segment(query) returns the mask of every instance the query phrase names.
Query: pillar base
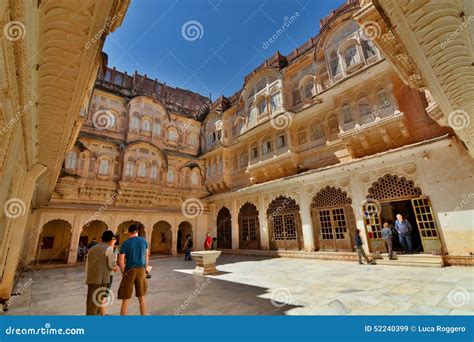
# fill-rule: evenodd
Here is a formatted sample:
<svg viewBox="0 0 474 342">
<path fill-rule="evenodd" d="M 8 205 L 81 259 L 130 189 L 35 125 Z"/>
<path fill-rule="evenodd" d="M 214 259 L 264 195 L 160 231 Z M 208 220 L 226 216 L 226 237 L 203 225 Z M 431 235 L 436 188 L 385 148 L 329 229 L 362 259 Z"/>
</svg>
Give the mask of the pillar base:
<svg viewBox="0 0 474 342">
<path fill-rule="evenodd" d="M 191 252 L 191 255 L 196 264 L 196 268 L 194 269 L 193 274 L 202 276 L 207 275 L 217 274 L 218 270 L 216 269 L 215 264 L 217 259 L 220 255 L 222 251 L 197 251 L 195 252 Z"/>
</svg>

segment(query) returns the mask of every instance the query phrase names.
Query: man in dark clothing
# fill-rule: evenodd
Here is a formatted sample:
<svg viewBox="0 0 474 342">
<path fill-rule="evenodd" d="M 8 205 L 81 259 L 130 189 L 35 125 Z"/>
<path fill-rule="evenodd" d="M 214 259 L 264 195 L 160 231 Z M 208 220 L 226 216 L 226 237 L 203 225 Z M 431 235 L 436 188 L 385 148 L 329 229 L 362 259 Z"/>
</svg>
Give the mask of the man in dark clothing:
<svg viewBox="0 0 474 342">
<path fill-rule="evenodd" d="M 354 241 L 355 243 L 355 247 L 357 251 L 359 264 L 363 264 L 362 259 L 363 258 L 364 258 L 367 264 L 371 264 L 371 263 L 367 257 L 363 248 L 363 244 L 362 240 L 360 236 L 360 230 L 356 228 Z"/>
<path fill-rule="evenodd" d="M 393 258 L 392 238 L 392 230 L 389 223 L 385 222 L 381 231 L 382 238 L 384 242 L 386 248 L 388 252 L 389 258 L 391 261 Z"/>
<path fill-rule="evenodd" d="M 412 244 L 411 235 L 412 227 L 410 223 L 405 219 L 403 217 L 401 214 L 396 214 L 397 219 L 394 224 L 395 228 L 399 235 L 399 239 L 400 243 L 404 249 L 408 254 L 412 254 Z"/>
<path fill-rule="evenodd" d="M 190 261 L 192 260 L 191 255 L 191 250 L 193 246 L 193 243 L 192 238 L 190 234 L 188 234 L 186 238 L 185 247 L 184 245 L 185 255 L 185 261 Z"/>
</svg>

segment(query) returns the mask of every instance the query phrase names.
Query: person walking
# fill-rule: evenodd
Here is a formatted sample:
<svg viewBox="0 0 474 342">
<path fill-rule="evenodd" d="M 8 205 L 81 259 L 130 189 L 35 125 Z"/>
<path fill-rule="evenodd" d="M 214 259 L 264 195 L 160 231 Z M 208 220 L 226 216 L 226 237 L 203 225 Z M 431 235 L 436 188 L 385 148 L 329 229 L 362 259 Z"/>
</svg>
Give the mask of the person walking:
<svg viewBox="0 0 474 342">
<path fill-rule="evenodd" d="M 204 249 L 207 250 L 211 250 L 212 244 L 212 238 L 208 231 L 206 234 L 206 236 L 204 244 Z"/>
<path fill-rule="evenodd" d="M 412 227 L 410 223 L 406 219 L 405 220 L 401 214 L 397 214 L 396 217 L 397 218 L 394 224 L 394 226 L 397 232 L 398 232 L 399 238 L 400 243 L 405 251 L 409 254 L 412 254 L 412 242 L 411 237 Z"/>
<path fill-rule="evenodd" d="M 371 263 L 367 257 L 363 248 L 363 242 L 360 236 L 360 230 L 356 228 L 354 240 L 355 244 L 355 247 L 357 251 L 358 256 L 358 260 L 359 264 L 363 264 L 362 259 L 363 258 L 364 258 L 367 264 L 371 264 Z"/>
<path fill-rule="evenodd" d="M 191 250 L 193 246 L 192 236 L 189 234 L 186 236 L 186 240 L 184 248 L 185 254 L 185 261 L 190 261 L 192 260 L 191 255 Z"/>
<path fill-rule="evenodd" d="M 121 246 L 118 261 L 118 265 L 122 273 L 122 278 L 118 292 L 118 299 L 122 299 L 121 315 L 127 315 L 129 303 L 133 292 L 134 286 L 136 296 L 139 302 L 141 315 L 146 315 L 146 304 L 145 297 L 147 290 L 147 281 L 146 279 L 149 261 L 148 245 L 146 241 L 143 237 L 138 236 L 138 232 L 139 228 L 137 224 L 132 224 L 128 229 L 129 237 Z"/>
<path fill-rule="evenodd" d="M 92 247 L 89 251 L 86 266 L 86 283 L 88 287 L 86 303 L 86 315 L 105 315 L 105 300 L 109 292 L 111 284 L 113 272 L 117 271 L 117 268 L 115 264 L 115 258 L 113 248 L 115 241 L 115 234 L 111 231 L 107 230 L 102 235 L 101 242 Z"/>
<path fill-rule="evenodd" d="M 392 239 L 393 236 L 391 227 L 389 223 L 385 222 L 381 231 L 382 238 L 384 242 L 386 248 L 388 252 L 389 258 L 391 260 L 393 260 L 393 256 Z"/>
</svg>

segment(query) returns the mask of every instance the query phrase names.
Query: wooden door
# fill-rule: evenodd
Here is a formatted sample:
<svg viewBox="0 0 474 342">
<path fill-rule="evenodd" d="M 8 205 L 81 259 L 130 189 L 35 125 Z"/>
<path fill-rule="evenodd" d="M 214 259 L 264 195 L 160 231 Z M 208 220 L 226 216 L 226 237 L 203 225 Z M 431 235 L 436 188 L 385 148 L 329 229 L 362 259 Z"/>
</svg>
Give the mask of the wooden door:
<svg viewBox="0 0 474 342">
<path fill-rule="evenodd" d="M 442 248 L 432 210 L 429 199 L 426 197 L 419 197 L 421 198 L 412 199 L 412 204 L 421 238 L 424 252 L 440 254 L 442 252 Z"/>
</svg>

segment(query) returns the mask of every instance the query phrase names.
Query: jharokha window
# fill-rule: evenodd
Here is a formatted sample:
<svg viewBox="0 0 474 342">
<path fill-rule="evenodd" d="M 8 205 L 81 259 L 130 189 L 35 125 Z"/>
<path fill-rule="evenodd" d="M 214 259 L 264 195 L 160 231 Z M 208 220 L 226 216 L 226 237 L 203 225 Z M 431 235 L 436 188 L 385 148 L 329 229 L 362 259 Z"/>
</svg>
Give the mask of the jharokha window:
<svg viewBox="0 0 474 342">
<path fill-rule="evenodd" d="M 70 152 L 69 152 L 66 159 L 65 168 L 68 169 L 75 169 L 77 165 L 77 153 L 73 151 L 72 151 Z"/>
<path fill-rule="evenodd" d="M 138 172 L 138 176 L 141 177 L 146 177 L 147 175 L 147 165 L 143 162 L 139 164 Z"/>
<path fill-rule="evenodd" d="M 107 175 L 109 171 L 109 160 L 105 159 L 103 159 L 100 161 L 99 168 L 99 174 L 103 175 Z"/>
</svg>

